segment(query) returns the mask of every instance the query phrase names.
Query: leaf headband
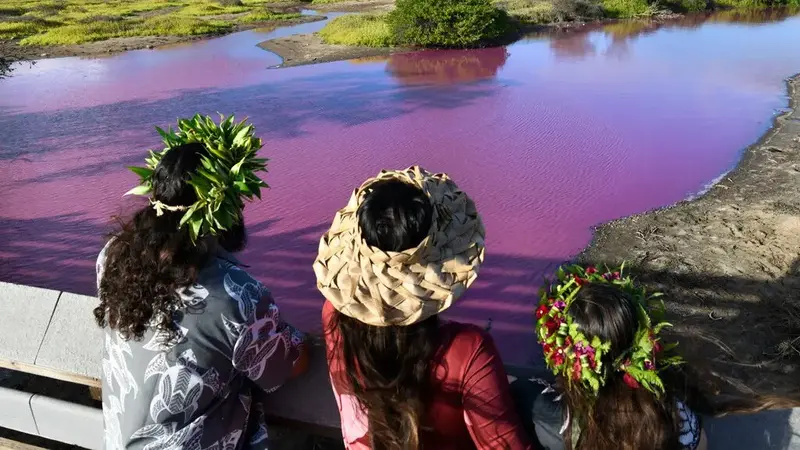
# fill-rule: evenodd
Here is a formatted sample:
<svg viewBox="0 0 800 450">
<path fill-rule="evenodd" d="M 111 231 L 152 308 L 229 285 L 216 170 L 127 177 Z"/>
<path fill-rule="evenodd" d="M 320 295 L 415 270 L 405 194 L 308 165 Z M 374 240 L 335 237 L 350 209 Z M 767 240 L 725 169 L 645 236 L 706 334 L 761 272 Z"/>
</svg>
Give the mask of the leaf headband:
<svg viewBox="0 0 800 450">
<path fill-rule="evenodd" d="M 664 386 L 659 374 L 660 370 L 683 362 L 680 357 L 667 355 L 677 344 L 662 345 L 658 335 L 662 329 L 672 325 L 662 320 L 664 309 L 661 293 L 647 294 L 644 288 L 636 286 L 631 277 L 623 274 L 624 265 L 614 270 L 606 270 L 603 274 L 591 266 L 572 265 L 558 269 L 556 281 L 542 289 L 540 302 L 536 311 L 538 340 L 542 345 L 547 366 L 557 375 L 561 375 L 571 384 L 578 384 L 595 396 L 613 372 L 624 372 L 624 380 L 632 389 L 643 387 L 658 396 L 664 393 Z M 582 286 L 590 283 L 611 285 L 626 293 L 636 301 L 639 326 L 635 333 L 633 346 L 607 368 L 602 364 L 603 356 L 611 349 L 611 343 L 596 336 L 589 338 L 579 328 L 569 313 L 569 308 Z"/>
<path fill-rule="evenodd" d="M 230 228 L 241 220 L 241 212 L 244 206 L 243 199 L 252 200 L 254 196 L 261 199 L 261 188 L 270 187 L 257 176 L 255 172 L 266 171 L 267 159 L 255 157 L 263 142 L 254 135 L 254 127 L 244 120 L 235 124 L 233 115 L 227 118 L 221 114 L 219 125 L 209 116 L 202 117 L 198 114 L 190 119 L 179 119 L 177 130 L 156 128 L 166 147 L 160 152 L 151 151 L 144 167 L 128 167 L 141 178 L 140 185 L 128 191 L 125 195 L 152 195 L 152 177 L 157 166 L 167 152 L 178 146 L 190 143 L 202 143 L 209 153 L 201 156 L 201 165 L 192 174 L 188 182 L 194 189 L 198 200 L 190 205 L 167 205 L 151 197 L 149 201 L 160 217 L 165 211 L 185 211 L 178 227 L 188 226 L 193 242 L 205 235 L 215 235 Z"/>
</svg>

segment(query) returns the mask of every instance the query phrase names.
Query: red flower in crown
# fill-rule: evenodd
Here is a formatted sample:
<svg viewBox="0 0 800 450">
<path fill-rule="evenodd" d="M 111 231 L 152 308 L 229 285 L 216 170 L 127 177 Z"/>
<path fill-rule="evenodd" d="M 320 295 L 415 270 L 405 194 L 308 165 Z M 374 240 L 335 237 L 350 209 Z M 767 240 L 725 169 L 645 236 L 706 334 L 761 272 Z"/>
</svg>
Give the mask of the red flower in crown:
<svg viewBox="0 0 800 450">
<path fill-rule="evenodd" d="M 558 319 L 550 318 L 545 322 L 545 326 L 547 329 L 549 334 L 555 333 L 559 328 L 562 320 Z"/>
<path fill-rule="evenodd" d="M 577 358 L 573 364 L 573 369 L 572 376 L 574 380 L 579 380 L 581 377 L 582 370 L 582 366 L 580 360 L 578 359 Z"/>
<path fill-rule="evenodd" d="M 565 359 L 563 353 L 559 353 L 562 351 L 560 350 L 559 350 L 552 354 L 552 355 L 550 359 L 553 363 L 556 366 L 560 366 L 564 363 Z"/>
<path fill-rule="evenodd" d="M 655 341 L 653 344 L 653 353 L 654 355 L 662 352 L 663 350 L 663 346 L 660 341 Z"/>
<path fill-rule="evenodd" d="M 596 274 L 597 270 L 596 268 L 592 266 L 588 266 L 585 270 L 585 273 L 588 275 Z"/>
<path fill-rule="evenodd" d="M 547 356 L 552 353 L 553 350 L 551 345 L 546 343 L 543 346 L 543 353 Z"/>
<path fill-rule="evenodd" d="M 578 275 L 573 275 L 573 277 L 575 281 L 578 286 L 582 286 L 586 284 L 587 282 L 588 281 L 584 279 L 579 277 Z"/>
<path fill-rule="evenodd" d="M 565 339 L 564 344 L 564 348 L 568 348 L 572 346 L 573 345 L 573 341 L 571 336 L 567 336 Z"/>
<path fill-rule="evenodd" d="M 597 369 L 596 368 L 596 364 L 595 355 L 594 353 L 588 353 L 588 356 L 587 356 L 589 363 L 590 368 L 593 370 Z"/>
<path fill-rule="evenodd" d="M 541 305 L 537 308 L 536 313 L 537 320 L 543 317 L 548 311 L 548 307 L 545 305 Z"/>
<path fill-rule="evenodd" d="M 638 389 L 640 386 L 638 382 L 628 373 L 624 373 L 623 380 L 630 388 L 634 389 Z"/>
</svg>

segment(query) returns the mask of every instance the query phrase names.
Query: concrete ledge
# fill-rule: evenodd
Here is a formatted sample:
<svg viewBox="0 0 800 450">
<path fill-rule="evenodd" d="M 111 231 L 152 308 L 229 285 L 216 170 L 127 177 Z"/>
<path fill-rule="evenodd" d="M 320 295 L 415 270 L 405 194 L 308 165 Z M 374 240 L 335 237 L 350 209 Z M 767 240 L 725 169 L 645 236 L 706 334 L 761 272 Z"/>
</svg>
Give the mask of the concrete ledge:
<svg viewBox="0 0 800 450">
<path fill-rule="evenodd" d="M 44 337 L 35 361 L 35 365 L 92 378 L 101 378 L 101 372 L 103 332 L 94 322 L 93 309 L 98 303 L 97 298 L 68 293 L 62 293 L 55 308 L 52 319 Z"/>
<path fill-rule="evenodd" d="M 102 449 L 104 431 L 102 410 L 82 405 L 72 403 L 40 395 L 34 395 L 31 399 L 30 408 L 38 428 L 38 434 L 43 437 L 57 441 L 80 446 L 89 449 Z"/>
<path fill-rule="evenodd" d="M 0 426 L 29 434 L 36 435 L 38 434 L 37 426 L 30 408 L 30 401 L 33 395 L 32 394 L 11 389 L 0 387 Z"/>
<path fill-rule="evenodd" d="M 331 386 L 323 346 L 313 346 L 308 373 L 297 379 L 288 381 L 283 387 L 263 398 L 268 416 L 288 425 L 295 425 L 300 424 L 318 429 L 317 433 L 328 436 L 334 434 L 341 437 L 339 414 Z"/>
<path fill-rule="evenodd" d="M 102 333 L 94 324 L 91 310 L 97 302 L 95 298 L 0 282 L 0 315 L 6 318 L 8 325 L 0 327 L 0 366 L 91 386 L 99 386 Z M 101 410 L 52 398 L 0 387 L 0 426 L 91 449 L 102 449 L 103 423 Z M 338 411 L 331 391 L 323 347 L 314 347 L 309 373 L 298 379 L 291 381 L 274 393 L 264 397 L 271 423 L 291 425 L 313 433 L 340 437 Z M 711 450 L 800 450 L 800 408 L 704 420 Z M 527 378 L 543 375 L 534 368 L 506 367 L 510 377 Z"/>
<path fill-rule="evenodd" d="M 796 408 L 792 410 L 780 410 L 766 411 L 758 414 L 738 415 L 709 419 L 704 420 L 704 428 L 708 437 L 710 450 L 733 450 L 737 449 L 768 450 L 800 450 L 800 409 Z"/>
<path fill-rule="evenodd" d="M 43 337 L 46 331 L 61 292 L 0 282 L 0 313 L 4 323 L 0 328 L 0 360 L 13 361 L 30 364 L 34 364 Z M 16 323 L 22 326 L 12 326 Z"/>
</svg>

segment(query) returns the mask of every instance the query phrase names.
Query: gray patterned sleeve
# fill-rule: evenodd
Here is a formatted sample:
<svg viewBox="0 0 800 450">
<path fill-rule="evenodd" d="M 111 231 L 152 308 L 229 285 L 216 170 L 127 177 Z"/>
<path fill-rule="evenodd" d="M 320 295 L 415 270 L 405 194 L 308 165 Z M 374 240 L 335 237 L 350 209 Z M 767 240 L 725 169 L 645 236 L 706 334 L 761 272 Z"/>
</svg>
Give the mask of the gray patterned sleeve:
<svg viewBox="0 0 800 450">
<path fill-rule="evenodd" d="M 301 354 L 300 346 L 304 343 L 304 335 L 282 319 L 279 309 L 267 288 L 241 270 L 231 270 L 225 275 L 224 286 L 229 295 L 238 302 L 239 312 L 237 319 L 223 317 L 223 321 L 228 331 L 234 338 L 232 361 L 234 367 L 267 392 L 275 391 L 290 377 L 294 365 Z"/>
<path fill-rule="evenodd" d="M 681 421 L 680 426 L 680 435 L 679 439 L 683 450 L 695 450 L 699 444 L 702 430 L 699 418 L 697 416 L 689 407 L 678 400 L 677 404 Z"/>
</svg>

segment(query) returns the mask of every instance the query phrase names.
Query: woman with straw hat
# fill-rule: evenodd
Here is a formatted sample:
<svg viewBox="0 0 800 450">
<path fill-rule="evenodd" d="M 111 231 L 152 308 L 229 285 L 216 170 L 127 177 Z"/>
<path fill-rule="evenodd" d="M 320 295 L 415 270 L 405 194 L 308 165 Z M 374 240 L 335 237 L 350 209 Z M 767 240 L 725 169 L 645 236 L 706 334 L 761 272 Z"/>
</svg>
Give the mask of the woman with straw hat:
<svg viewBox="0 0 800 450">
<path fill-rule="evenodd" d="M 515 411 L 503 365 L 490 335 L 476 326 L 440 320 L 439 314 L 451 306 L 477 278 L 479 267 L 485 258 L 484 228 L 473 202 L 446 174 L 432 174 L 416 166 L 403 171 L 384 171 L 355 190 L 347 206 L 336 213 L 331 229 L 323 236 L 314 266 L 318 287 L 327 299 L 322 313 L 330 374 L 341 417 L 344 442 L 348 449 L 529 449 L 533 448 Z"/>
</svg>

